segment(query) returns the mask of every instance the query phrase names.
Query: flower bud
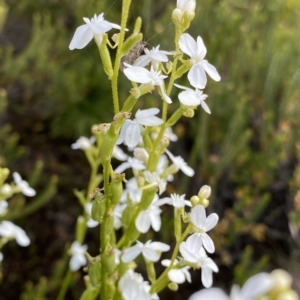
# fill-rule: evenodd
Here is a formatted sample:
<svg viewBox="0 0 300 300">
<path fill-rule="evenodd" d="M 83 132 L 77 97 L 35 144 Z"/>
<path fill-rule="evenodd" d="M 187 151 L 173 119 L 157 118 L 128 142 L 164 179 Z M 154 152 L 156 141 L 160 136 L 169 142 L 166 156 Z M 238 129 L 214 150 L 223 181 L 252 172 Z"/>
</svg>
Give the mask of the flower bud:
<svg viewBox="0 0 300 300">
<path fill-rule="evenodd" d="M 113 206 L 117 205 L 120 201 L 122 195 L 123 189 L 122 181 L 125 179 L 125 174 L 123 174 L 115 173 L 110 185 L 111 189 L 111 202 Z"/>
<path fill-rule="evenodd" d="M 88 270 L 89 277 L 91 282 L 93 286 L 96 286 L 100 284 L 101 282 L 101 263 L 97 261 L 98 262 L 93 262 L 89 265 Z"/>
<path fill-rule="evenodd" d="M 195 15 L 195 13 L 194 12 L 190 10 L 186 10 L 183 15 L 184 22 L 184 26 L 185 24 L 188 28 L 189 27 L 189 23 L 194 19 Z"/>
<path fill-rule="evenodd" d="M 177 291 L 178 289 L 178 284 L 174 282 L 170 282 L 168 285 L 168 288 L 173 291 Z"/>
<path fill-rule="evenodd" d="M 186 117 L 190 118 L 194 117 L 194 113 L 195 114 L 193 109 L 189 108 L 187 110 L 183 111 L 183 115 Z"/>
<path fill-rule="evenodd" d="M 135 88 L 132 88 L 130 92 L 132 96 L 136 99 L 138 99 L 141 95 L 140 89 L 137 87 L 133 87 Z"/>
<path fill-rule="evenodd" d="M 199 205 L 200 200 L 198 196 L 192 196 L 190 199 L 191 202 L 193 207 L 197 205 L 198 203 Z"/>
<path fill-rule="evenodd" d="M 199 198 L 203 198 L 205 199 L 210 197 L 211 193 L 211 187 L 207 185 L 205 185 L 201 187 L 199 191 L 198 196 Z"/>
<path fill-rule="evenodd" d="M 102 223 L 104 214 L 105 212 L 105 200 L 104 202 L 105 197 L 103 196 L 96 196 L 92 206 L 91 215 L 92 219 L 97 222 Z"/>
<path fill-rule="evenodd" d="M 297 293 L 293 290 L 290 290 L 286 291 L 284 293 L 280 293 L 276 299 L 279 300 L 299 300 L 299 297 Z"/>
<path fill-rule="evenodd" d="M 113 70 L 111 60 L 109 51 L 107 45 L 107 38 L 108 40 L 107 34 L 102 34 L 102 39 L 104 40 L 100 42 L 99 44 L 96 38 L 97 34 L 95 37 L 99 50 L 100 55 L 105 73 L 106 73 L 109 79 L 111 79 L 113 74 Z"/>
<path fill-rule="evenodd" d="M 292 283 L 292 279 L 291 275 L 287 272 L 281 269 L 277 269 L 270 273 L 273 284 L 273 286 L 272 291 L 277 292 L 278 292 L 289 289 L 290 288 Z"/>
<path fill-rule="evenodd" d="M 141 161 L 142 161 L 146 164 L 148 161 L 149 155 L 147 151 L 143 148 L 139 147 L 136 147 L 134 150 L 134 157 Z"/>
<path fill-rule="evenodd" d="M 210 203 L 208 199 L 200 199 L 199 205 L 200 204 L 205 208 L 207 208 L 209 206 L 209 202 Z"/>
<path fill-rule="evenodd" d="M 183 15 L 182 11 L 179 9 L 177 8 L 173 10 L 172 15 L 172 21 L 174 22 L 175 26 L 181 26 L 181 23 Z"/>
</svg>

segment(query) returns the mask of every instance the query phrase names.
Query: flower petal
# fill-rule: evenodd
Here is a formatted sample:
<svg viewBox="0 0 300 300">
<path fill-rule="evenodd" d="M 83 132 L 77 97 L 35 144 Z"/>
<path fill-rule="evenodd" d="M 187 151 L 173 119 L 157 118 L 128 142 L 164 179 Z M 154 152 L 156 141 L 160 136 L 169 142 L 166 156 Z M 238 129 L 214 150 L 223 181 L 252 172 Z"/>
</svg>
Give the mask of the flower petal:
<svg viewBox="0 0 300 300">
<path fill-rule="evenodd" d="M 89 25 L 85 24 L 78 27 L 75 32 L 69 47 L 70 50 L 77 49 L 81 49 L 83 48 L 92 40 L 93 36 L 93 31 L 91 30 Z"/>
<path fill-rule="evenodd" d="M 199 35 L 197 38 L 197 54 L 198 58 L 202 59 L 201 60 L 206 56 L 207 50 L 201 37 Z"/>
<path fill-rule="evenodd" d="M 201 279 L 203 286 L 207 288 L 211 287 L 213 282 L 212 275 L 212 271 L 211 269 L 206 267 L 202 267 L 201 270 Z"/>
<path fill-rule="evenodd" d="M 159 256 L 155 250 L 150 248 L 144 248 L 142 252 L 144 257 L 148 260 L 154 262 L 158 261 L 159 260 Z"/>
<path fill-rule="evenodd" d="M 221 289 L 217 288 L 210 288 L 208 289 L 204 289 L 197 292 L 192 295 L 188 300 L 230 300 L 229 298 Z"/>
<path fill-rule="evenodd" d="M 206 75 L 203 67 L 201 63 L 196 63 L 198 64 L 193 65 L 188 74 L 188 79 L 191 85 L 199 89 L 204 89 L 206 85 L 207 81 Z"/>
<path fill-rule="evenodd" d="M 186 278 L 185 277 L 184 273 L 179 269 L 173 269 L 169 271 L 168 274 L 169 279 L 173 282 L 180 284 L 184 283 Z"/>
<path fill-rule="evenodd" d="M 202 236 L 203 247 L 208 251 L 206 252 L 213 253 L 215 250 L 214 244 L 211 238 L 205 233 L 203 233 Z"/>
<path fill-rule="evenodd" d="M 209 63 L 205 60 L 201 62 L 202 65 L 204 69 L 211 78 L 216 81 L 220 81 L 221 79 L 221 78 L 215 67 Z"/>
<path fill-rule="evenodd" d="M 125 250 L 121 258 L 124 263 L 125 261 L 125 263 L 133 261 L 142 251 L 141 247 L 139 245 L 135 245 L 135 246 L 129 248 Z"/>
<path fill-rule="evenodd" d="M 204 226 L 204 228 L 206 232 L 210 230 L 215 227 L 219 219 L 218 215 L 215 213 L 213 213 L 209 215 L 206 219 Z"/>
<path fill-rule="evenodd" d="M 178 96 L 179 100 L 183 105 L 190 106 L 198 106 L 200 104 L 200 100 L 195 92 L 196 91 L 190 90 L 185 90 L 187 91 L 180 92 Z"/>
<path fill-rule="evenodd" d="M 183 52 L 188 55 L 192 58 L 197 57 L 197 44 L 196 42 L 189 34 L 185 33 L 181 35 L 179 41 L 179 46 L 182 52 Z"/>
<path fill-rule="evenodd" d="M 145 233 L 149 230 L 150 226 L 150 220 L 149 215 L 147 211 L 141 211 L 137 218 L 135 222 L 136 227 L 140 233 Z"/>
<path fill-rule="evenodd" d="M 151 73 L 146 69 L 141 67 L 134 67 L 127 64 L 124 64 L 128 67 L 123 71 L 127 78 L 131 81 L 139 83 L 148 83 L 152 81 L 149 74 Z"/>
<path fill-rule="evenodd" d="M 200 228 L 204 228 L 204 225 L 206 221 L 206 214 L 205 210 L 203 206 L 198 204 L 192 210 L 190 215 L 191 217 L 191 221 L 196 227 Z"/>
<path fill-rule="evenodd" d="M 140 125 L 137 123 L 132 123 L 127 129 L 125 138 L 125 142 L 127 146 L 132 148 L 135 147 L 138 143 L 140 139 L 141 135 L 140 129 Z"/>
<path fill-rule="evenodd" d="M 194 233 L 186 240 L 186 242 L 188 249 L 191 253 L 198 253 L 202 246 L 202 238 L 200 234 Z"/>
</svg>

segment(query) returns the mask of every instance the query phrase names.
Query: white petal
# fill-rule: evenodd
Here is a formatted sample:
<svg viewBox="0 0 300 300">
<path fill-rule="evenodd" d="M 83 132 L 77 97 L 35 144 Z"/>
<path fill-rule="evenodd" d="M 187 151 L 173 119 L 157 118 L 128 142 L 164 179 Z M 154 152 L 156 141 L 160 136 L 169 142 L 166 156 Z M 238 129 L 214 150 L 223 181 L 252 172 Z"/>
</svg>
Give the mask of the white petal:
<svg viewBox="0 0 300 300">
<path fill-rule="evenodd" d="M 184 259 L 189 262 L 194 263 L 196 263 L 198 260 L 196 256 L 191 253 L 188 249 L 187 243 L 186 242 L 182 242 L 180 245 L 180 252 Z"/>
<path fill-rule="evenodd" d="M 81 49 L 85 47 L 92 39 L 93 37 L 93 33 L 89 26 L 90 25 L 84 24 L 86 25 L 79 26 L 76 30 L 74 34 L 73 38 L 69 46 L 70 51 L 71 50 L 76 49 Z"/>
<path fill-rule="evenodd" d="M 205 233 L 203 233 L 202 236 L 203 247 L 208 251 L 206 252 L 213 253 L 215 250 L 214 244 L 211 238 Z"/>
<path fill-rule="evenodd" d="M 161 51 L 154 53 L 151 55 L 151 58 L 157 61 L 164 62 L 168 62 L 168 58 L 166 54 Z"/>
<path fill-rule="evenodd" d="M 151 109 L 139 110 L 137 111 L 135 115 L 135 118 L 138 123 L 147 126 L 155 126 L 159 125 L 163 123 L 163 120 L 155 116 L 158 112 L 159 114 L 159 109 L 155 108 L 149 108 Z"/>
<path fill-rule="evenodd" d="M 154 262 L 155 262 L 159 260 L 159 256 L 154 249 L 148 248 L 144 248 L 142 252 L 144 257 L 148 260 Z"/>
<path fill-rule="evenodd" d="M 15 238 L 17 243 L 21 246 L 25 247 L 29 245 L 30 244 L 30 240 L 29 238 L 26 234 L 24 230 L 20 228 L 17 228 L 16 233 L 16 234 Z"/>
<path fill-rule="evenodd" d="M 162 96 L 162 97 L 168 104 L 172 103 L 172 102 L 171 98 L 167 95 L 165 91 L 162 83 L 159 85 Z"/>
<path fill-rule="evenodd" d="M 197 44 L 196 42 L 189 34 L 185 33 L 181 35 L 179 41 L 179 46 L 182 52 L 183 52 L 193 58 L 197 57 Z"/>
<path fill-rule="evenodd" d="M 190 216 L 191 216 L 191 220 L 194 225 L 199 228 L 203 228 L 206 221 L 206 214 L 205 210 L 203 206 L 198 204 L 192 210 Z"/>
<path fill-rule="evenodd" d="M 133 67 L 131 66 L 124 69 L 124 73 L 129 80 L 134 82 L 141 83 L 148 83 L 152 81 L 151 76 L 150 78 L 150 73 L 147 69 L 140 67 Z"/>
<path fill-rule="evenodd" d="M 188 300 L 230 300 L 229 298 L 221 289 L 217 288 L 207 288 L 209 289 L 204 289 L 197 292 L 192 295 Z"/>
<path fill-rule="evenodd" d="M 189 250 L 192 253 L 198 253 L 202 246 L 202 236 L 196 233 L 194 233 L 188 238 L 186 242 Z"/>
<path fill-rule="evenodd" d="M 93 22 L 90 26 L 91 30 L 96 34 L 101 34 L 106 32 L 112 29 L 112 27 L 110 23 L 106 21 L 102 20 L 104 21 L 98 22 Z"/>
<path fill-rule="evenodd" d="M 205 60 L 201 63 L 204 69 L 211 78 L 216 81 L 220 81 L 221 79 L 221 78 L 216 69 L 213 65 L 210 64 Z"/>
<path fill-rule="evenodd" d="M 116 168 L 114 172 L 117 173 L 121 173 L 125 171 L 127 169 L 131 167 L 130 163 L 126 162 L 123 163 Z"/>
<path fill-rule="evenodd" d="M 240 292 L 242 297 L 246 299 L 253 299 L 263 295 L 269 291 L 272 287 L 272 282 L 270 274 L 266 273 L 260 273 L 248 279 L 242 288 Z"/>
<path fill-rule="evenodd" d="M 200 104 L 202 108 L 203 108 L 206 113 L 211 114 L 211 112 L 208 106 L 205 101 L 201 101 Z"/>
<path fill-rule="evenodd" d="M 178 96 L 179 100 L 183 105 L 190 106 L 198 106 L 200 104 L 200 100 L 195 91 L 191 90 L 187 90 L 187 91 L 180 92 Z"/>
<path fill-rule="evenodd" d="M 219 272 L 218 266 L 215 263 L 211 258 L 207 257 L 205 259 L 204 266 L 208 268 L 217 273 L 218 272 Z"/>
<path fill-rule="evenodd" d="M 164 243 L 160 242 L 152 242 L 151 244 L 151 248 L 152 248 L 157 251 L 165 252 L 170 250 L 170 246 Z"/>
<path fill-rule="evenodd" d="M 192 89 L 178 84 L 174 84 L 175 86 L 181 89 L 191 91 L 195 91 Z"/>
<path fill-rule="evenodd" d="M 27 184 L 24 184 L 23 186 L 22 193 L 27 196 L 30 197 L 32 197 L 36 195 L 36 191 Z"/>
<path fill-rule="evenodd" d="M 149 215 L 147 211 L 141 211 L 137 218 L 135 222 L 136 227 L 140 233 L 145 233 L 149 230 L 150 226 L 150 220 Z"/>
<path fill-rule="evenodd" d="M 22 179 L 19 173 L 17 172 L 15 172 L 12 174 L 15 182 L 17 184 L 23 181 L 22 180 Z"/>
<path fill-rule="evenodd" d="M 149 217 L 150 217 L 151 225 L 154 231 L 158 232 L 160 230 L 161 226 L 161 220 L 160 215 L 155 213 L 156 214 L 152 213 L 151 213 Z"/>
<path fill-rule="evenodd" d="M 171 281 L 179 284 L 184 283 L 186 279 L 184 273 L 179 269 L 173 269 L 168 272 L 168 276 Z"/>
<path fill-rule="evenodd" d="M 87 223 L 88 228 L 93 228 L 99 225 L 99 222 L 95 221 L 94 220 L 90 218 Z"/>
<path fill-rule="evenodd" d="M 210 268 L 202 267 L 201 272 L 201 279 L 203 286 L 207 288 L 211 287 L 213 281 L 212 276 L 212 270 Z"/>
<path fill-rule="evenodd" d="M 138 58 L 136 60 L 133 65 L 134 66 L 144 67 L 149 64 L 151 60 L 150 61 L 150 57 L 146 55 L 143 55 Z"/>
<path fill-rule="evenodd" d="M 201 63 L 196 63 L 198 64 L 193 65 L 188 74 L 188 79 L 191 85 L 196 88 L 200 89 L 204 89 L 206 85 L 207 81 L 206 75 L 203 67 Z"/>
<path fill-rule="evenodd" d="M 136 245 L 132 247 L 125 250 L 124 253 L 121 258 L 123 262 L 127 263 L 128 262 L 133 261 L 142 251 L 139 245 Z"/>
<path fill-rule="evenodd" d="M 140 139 L 141 135 L 140 129 L 140 125 L 137 123 L 132 123 L 127 129 L 125 138 L 125 142 L 127 146 L 132 148 L 135 147 L 138 143 Z"/>
<path fill-rule="evenodd" d="M 121 129 L 119 137 L 116 143 L 118 145 L 124 142 L 126 136 L 126 132 L 128 128 L 133 122 L 132 120 L 126 120 Z"/>
<path fill-rule="evenodd" d="M 202 59 L 201 60 L 206 56 L 207 50 L 201 37 L 199 35 L 197 38 L 197 55 L 198 59 Z"/>
<path fill-rule="evenodd" d="M 218 215 L 215 213 L 213 213 L 209 215 L 206 219 L 204 226 L 204 228 L 206 232 L 210 230 L 215 227 L 219 219 Z"/>
<path fill-rule="evenodd" d="M 76 271 L 80 269 L 80 268 L 86 264 L 86 257 L 82 255 L 75 255 L 77 256 L 72 256 L 70 260 L 69 264 L 71 271 L 75 272 Z"/>
</svg>

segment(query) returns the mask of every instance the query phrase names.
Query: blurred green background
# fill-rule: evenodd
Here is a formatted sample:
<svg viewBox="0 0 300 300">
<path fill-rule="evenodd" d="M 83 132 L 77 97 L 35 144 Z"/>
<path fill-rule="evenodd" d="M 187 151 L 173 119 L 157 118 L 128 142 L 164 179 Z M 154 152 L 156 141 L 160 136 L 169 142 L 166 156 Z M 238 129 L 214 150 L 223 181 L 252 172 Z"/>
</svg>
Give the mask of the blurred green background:
<svg viewBox="0 0 300 300">
<path fill-rule="evenodd" d="M 214 278 L 215 285 L 229 287 L 233 281 L 241 284 L 251 275 L 262 270 L 270 270 L 280 267 L 289 271 L 293 276 L 296 289 L 300 291 L 299 251 L 300 203 L 300 140 L 300 0 L 204 0 L 197 0 L 196 18 L 188 32 L 194 36 L 201 35 L 208 50 L 207 59 L 217 68 L 222 78 L 220 84 L 209 80 L 205 93 L 209 95 L 207 102 L 213 114 L 208 115 L 199 109 L 193 119 L 182 118 L 175 128 L 179 140 L 173 150 L 176 155 L 182 155 L 196 171 L 194 178 L 175 181 L 168 192 L 186 193 L 188 197 L 196 193 L 203 184 L 212 185 L 213 193 L 209 210 L 220 215 L 221 221 L 211 234 L 217 248 L 214 258 L 221 270 Z M 89 170 L 82 152 L 70 150 L 70 144 L 81 135 L 89 136 L 91 126 L 96 123 L 110 122 L 112 115 L 110 84 L 105 75 L 95 46 L 91 43 L 83 50 L 69 51 L 68 46 L 76 28 L 82 24 L 82 18 L 105 12 L 106 20 L 120 24 L 121 0 L 109 1 L 64 1 L 0 0 L 0 166 L 19 172 L 33 184 L 41 196 L 40 205 L 35 206 L 35 199 L 14 198 L 11 218 L 29 234 L 32 244 L 27 248 L 21 248 L 11 241 L 4 249 L 3 278 L 0 288 L 0 299 L 55 299 L 62 275 L 61 257 L 74 237 L 73 228 L 81 209 L 72 192 L 74 188 L 83 189 L 88 179 Z M 150 47 L 160 44 L 162 50 L 173 51 L 171 14 L 177 1 L 137 1 L 133 0 L 128 28 L 132 29 L 135 17 L 142 16 L 144 37 Z M 201 288 L 200 271 L 193 274 L 193 285 L 185 285 L 171 295 L 175 299 L 186 299 L 192 292 Z M 67 299 L 78 299 L 83 289 L 81 274 L 77 273 Z M 90 231 L 87 241 L 92 252 L 96 253 L 97 245 L 94 239 L 98 229 Z M 125 96 L 129 89 L 128 83 L 120 77 L 120 94 Z M 173 243 L 167 230 L 154 238 Z M 172 211 L 165 210 L 163 223 L 171 225 Z M 22 209 L 31 205 L 26 217 L 22 219 Z M 184 79 L 180 84 L 189 85 Z"/>
</svg>

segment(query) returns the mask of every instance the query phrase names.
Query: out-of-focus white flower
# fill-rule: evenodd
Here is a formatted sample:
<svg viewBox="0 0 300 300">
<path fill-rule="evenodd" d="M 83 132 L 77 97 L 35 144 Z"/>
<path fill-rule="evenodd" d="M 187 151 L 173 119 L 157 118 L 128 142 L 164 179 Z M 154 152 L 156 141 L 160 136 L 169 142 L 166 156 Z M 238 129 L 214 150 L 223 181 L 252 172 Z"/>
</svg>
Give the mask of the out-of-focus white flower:
<svg viewBox="0 0 300 300">
<path fill-rule="evenodd" d="M 76 142 L 71 145 L 71 148 L 74 150 L 78 149 L 85 150 L 89 150 L 87 149 L 91 148 L 92 144 L 94 144 L 96 140 L 95 136 L 93 136 L 90 138 L 85 137 L 81 136 Z"/>
<path fill-rule="evenodd" d="M 168 58 L 167 55 L 171 55 L 174 53 L 161 50 L 159 50 L 160 45 L 157 45 L 159 46 L 152 48 L 154 49 L 148 50 L 146 47 L 144 50 L 145 54 L 138 57 L 136 61 L 134 62 L 133 66 L 145 67 L 147 65 L 151 62 L 152 66 L 153 66 L 154 70 L 158 70 L 159 64 L 161 62 L 168 62 Z"/>
<path fill-rule="evenodd" d="M 152 173 L 148 171 L 145 171 L 143 172 L 145 180 L 153 186 L 157 186 L 159 190 L 159 195 L 161 195 L 166 189 L 166 180 L 161 178 L 157 172 L 154 172 Z"/>
<path fill-rule="evenodd" d="M 164 135 L 166 135 L 169 140 L 174 142 L 178 140 L 178 138 L 176 134 L 174 134 L 171 127 L 167 127 L 164 133 Z"/>
<path fill-rule="evenodd" d="M 191 252 L 196 253 L 201 249 L 202 245 L 209 253 L 213 253 L 215 249 L 212 239 L 208 236 L 206 232 L 212 229 L 217 223 L 219 218 L 216 213 L 210 214 L 206 219 L 206 211 L 202 205 L 197 205 L 192 208 L 190 216 L 191 216 L 191 221 L 194 226 L 194 232 L 187 240 L 187 244 Z"/>
<path fill-rule="evenodd" d="M 196 253 L 192 253 L 189 248 L 189 247 L 186 242 L 182 242 L 180 245 L 180 252 L 184 259 L 188 262 L 195 264 L 196 269 L 197 268 L 201 268 L 201 279 L 202 283 L 206 288 L 211 287 L 213 281 L 212 278 L 212 272 L 217 272 L 219 271 L 217 266 L 211 258 L 207 257 L 207 256 L 203 248 L 202 248 Z"/>
<path fill-rule="evenodd" d="M 113 149 L 112 156 L 117 159 L 121 161 L 125 161 L 128 157 L 129 156 L 125 153 L 124 152 L 121 148 L 116 145 L 115 145 Z"/>
<path fill-rule="evenodd" d="M 201 187 L 198 193 L 198 197 L 200 197 L 204 199 L 206 199 L 210 197 L 211 193 L 211 187 L 207 185 L 205 185 Z"/>
<path fill-rule="evenodd" d="M 141 161 L 142 161 L 146 164 L 149 158 L 149 155 L 145 148 L 137 147 L 135 148 L 134 149 L 134 157 L 140 160 Z"/>
<path fill-rule="evenodd" d="M 3 255 L 1 251 L 0 254 L 0 263 L 3 259 Z"/>
<path fill-rule="evenodd" d="M 129 80 L 133 82 L 145 84 L 150 84 L 154 87 L 155 86 L 159 86 L 162 96 L 163 99 L 168 103 L 172 103 L 172 101 L 166 93 L 165 93 L 163 85 L 163 80 L 169 76 L 163 75 L 162 76 L 160 71 L 155 71 L 152 65 L 150 71 L 145 68 L 141 67 L 132 66 L 126 63 L 123 64 L 128 68 L 124 69 L 124 73 Z"/>
<path fill-rule="evenodd" d="M 4 200 L 0 200 L 0 216 L 4 214 L 5 214 L 6 210 L 8 206 L 8 202 Z"/>
<path fill-rule="evenodd" d="M 170 280 L 171 281 L 177 283 L 177 284 L 181 284 L 187 281 L 190 283 L 191 283 L 191 276 L 188 270 L 191 268 L 188 266 L 184 266 L 186 267 L 172 269 L 168 272 L 168 276 Z M 163 266 L 168 267 L 170 266 L 171 260 L 165 259 L 161 262 Z M 176 268 L 176 266 L 179 263 L 177 259 L 175 259 L 173 264 Z"/>
<path fill-rule="evenodd" d="M 186 205 L 190 207 L 191 207 L 191 203 L 190 201 L 185 199 L 185 194 L 183 195 L 175 194 L 171 194 L 171 197 L 162 198 L 156 202 L 159 206 L 166 204 L 168 204 L 172 205 L 176 208 L 181 208 L 185 206 Z"/>
<path fill-rule="evenodd" d="M 199 291 L 193 294 L 188 300 L 208 300 L 212 299 L 225 300 L 254 300 L 264 296 L 273 286 L 272 280 L 270 274 L 264 273 L 260 273 L 249 278 L 241 289 L 236 285 L 233 286 L 231 290 L 230 296 L 227 296 L 221 289 L 217 288 L 211 288 Z"/>
<path fill-rule="evenodd" d="M 118 283 L 118 287 L 122 294 L 123 299 L 126 300 L 157 300 L 159 299 L 156 293 L 151 295 L 150 292 L 149 294 L 151 287 L 148 282 L 143 280 L 143 278 L 140 274 L 136 273 L 131 269 L 129 269 L 121 278 Z"/>
<path fill-rule="evenodd" d="M 74 272 L 78 270 L 83 266 L 85 266 L 87 262 L 87 257 L 86 259 L 85 253 L 87 250 L 87 245 L 81 245 L 78 241 L 74 241 L 71 246 L 70 250 L 71 258 L 69 264 L 70 269 Z"/>
<path fill-rule="evenodd" d="M 126 184 L 126 189 L 124 190 L 123 191 L 121 199 L 121 203 L 123 203 L 127 201 L 127 196 L 129 193 L 129 197 L 131 201 L 135 203 L 139 203 L 141 199 L 142 194 L 142 190 L 139 189 L 137 183 L 137 181 L 135 177 L 134 177 L 130 179 L 129 179 Z"/>
<path fill-rule="evenodd" d="M 187 164 L 181 156 L 177 156 L 175 157 L 170 151 L 166 149 L 167 150 L 165 150 L 171 160 L 175 166 L 179 169 L 185 174 L 190 177 L 194 176 L 194 170 L 190 167 Z"/>
<path fill-rule="evenodd" d="M 89 218 L 87 222 L 87 226 L 90 228 L 93 228 L 97 226 L 98 224 L 99 226 L 99 222 L 95 221 L 91 218 L 92 205 L 94 204 L 91 203 L 87 203 L 85 206 L 85 210 Z"/>
<path fill-rule="evenodd" d="M 152 227 L 154 231 L 158 232 L 160 230 L 161 226 L 161 220 L 160 215 L 162 211 L 159 207 L 152 203 L 146 210 L 141 211 L 135 221 L 136 229 L 137 227 L 138 231 L 142 233 L 146 233 L 150 228 L 150 226 Z"/>
<path fill-rule="evenodd" d="M 194 13 L 196 5 L 196 0 L 177 0 L 177 8 L 181 10 L 183 14 L 184 11 L 193 11 Z"/>
<path fill-rule="evenodd" d="M 86 24 L 82 25 L 77 28 L 75 32 L 72 40 L 69 46 L 70 51 L 71 50 L 76 49 L 81 49 L 85 47 L 93 38 L 94 37 L 97 42 L 98 45 L 100 45 L 102 41 L 102 34 L 112 29 L 113 28 L 118 29 L 122 28 L 118 25 L 104 20 L 104 12 L 97 16 L 96 13 L 92 19 L 89 19 L 85 17 L 83 19 Z"/>
<path fill-rule="evenodd" d="M 126 169 L 131 168 L 135 170 L 144 170 L 146 168 L 143 162 L 135 158 L 129 157 L 128 157 L 127 161 L 118 166 L 115 170 L 115 173 L 121 173 L 125 171 Z"/>
<path fill-rule="evenodd" d="M 145 259 L 149 261 L 155 262 L 159 260 L 160 256 L 159 253 L 169 251 L 170 247 L 169 245 L 159 242 L 153 242 L 150 240 L 144 244 L 138 241 L 137 241 L 136 245 L 133 246 L 125 250 L 121 258 L 123 262 L 127 263 L 128 262 L 133 261 L 138 255 L 142 253 Z"/>
<path fill-rule="evenodd" d="M 141 137 L 141 125 L 148 126 L 157 126 L 162 124 L 163 120 L 155 116 L 155 115 L 159 113 L 159 109 L 157 108 L 149 108 L 151 109 L 139 110 L 137 111 L 135 115 L 135 119 L 133 120 L 126 120 L 123 126 L 122 127 L 119 138 L 117 142 L 118 145 L 124 142 L 125 140 L 125 144 L 130 147 L 135 147 L 138 143 Z"/>
<path fill-rule="evenodd" d="M 29 197 L 32 197 L 36 195 L 36 191 L 32 188 L 29 185 L 27 181 L 23 180 L 22 179 L 19 173 L 15 172 L 12 174 L 14 179 L 15 183 L 20 190 L 23 194 Z"/>
<path fill-rule="evenodd" d="M 24 247 L 29 245 L 30 244 L 30 240 L 29 238 L 23 229 L 9 221 L 2 221 L 0 224 L 0 236 L 7 238 L 14 238 L 19 245 Z"/>
<path fill-rule="evenodd" d="M 126 207 L 126 204 L 122 203 L 120 203 L 115 207 L 114 214 L 114 228 L 117 230 L 121 228 L 122 226 L 122 220 L 121 222 L 122 214 L 123 212 Z"/>
<path fill-rule="evenodd" d="M 175 86 L 181 89 L 184 89 L 184 91 L 179 93 L 178 97 L 180 102 L 184 105 L 187 106 L 196 106 L 201 105 L 201 106 L 204 110 L 206 112 L 209 114 L 211 114 L 211 112 L 205 101 L 205 100 L 208 96 L 205 94 L 200 90 L 196 88 L 195 90 L 176 84 L 175 85 Z"/>
<path fill-rule="evenodd" d="M 185 33 L 180 36 L 179 42 L 179 46 L 182 52 L 190 56 L 190 62 L 192 66 L 188 74 L 188 80 L 192 86 L 198 89 L 204 89 L 207 83 L 206 72 L 214 81 L 220 81 L 221 78 L 217 71 L 215 67 L 208 63 L 204 58 L 207 52 L 207 50 L 202 39 L 199 35 L 196 42 L 189 34 Z"/>
</svg>

